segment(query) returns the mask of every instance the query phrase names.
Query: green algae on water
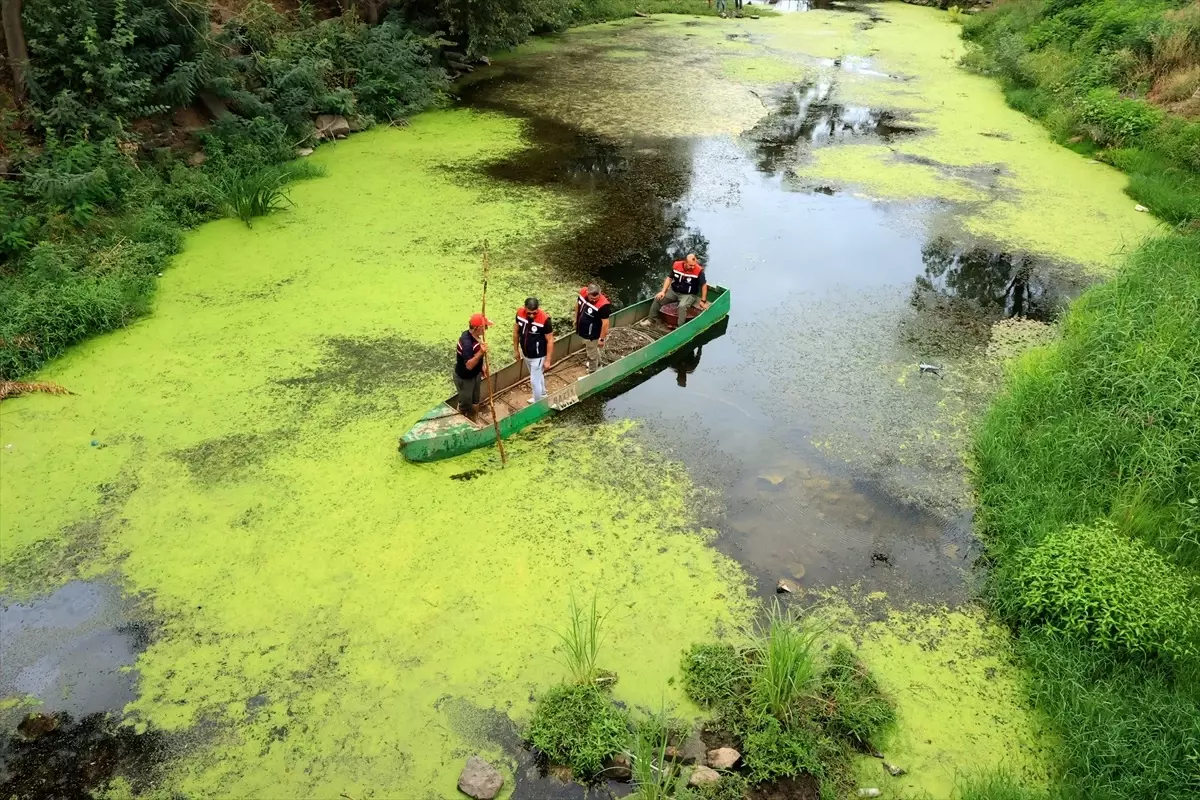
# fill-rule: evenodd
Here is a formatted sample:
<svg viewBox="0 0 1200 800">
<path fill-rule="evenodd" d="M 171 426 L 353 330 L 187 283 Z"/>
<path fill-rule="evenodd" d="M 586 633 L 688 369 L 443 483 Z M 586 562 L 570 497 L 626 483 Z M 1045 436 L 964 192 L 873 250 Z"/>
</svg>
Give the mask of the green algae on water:
<svg viewBox="0 0 1200 800">
<path fill-rule="evenodd" d="M 78 555 L 77 572 L 108 571 L 128 592 L 143 595 L 162 625 L 138 663 L 140 697 L 125 710 L 145 730 L 207 733 L 168 767 L 169 788 L 195 796 L 443 796 L 452 793 L 462 759 L 480 746 L 443 698 L 459 698 L 520 723 L 532 696 L 561 678 L 552 628 L 562 624 L 570 591 L 584 587 L 613 608 L 601 665 L 619 673 L 618 698 L 646 708 L 681 699 L 668 682 L 683 645 L 741 621 L 747 611 L 742 574 L 695 530 L 678 529 L 691 489 L 685 472 L 638 446 L 626 427 L 609 423 L 542 426 L 511 442 L 506 469 L 489 450 L 432 466 L 406 464 L 396 452 L 397 437 L 417 416 L 449 394 L 454 341 L 480 303 L 480 243 L 490 241 L 493 262 L 488 311 L 501 323 L 527 294 L 569 298 L 576 289 L 537 260 L 538 247 L 570 214 L 572 200 L 544 188 L 499 185 L 474 168 L 526 147 L 518 121 L 466 110 L 419 115 L 407 130 L 374 130 L 316 153 L 328 177 L 294 187 L 295 208 L 247 228 L 224 220 L 198 229 L 163 282 L 153 316 L 74 350 L 43 373 L 79 392 L 70 398 L 31 396 L 5 402 L 1 536 L 7 594 L 29 593 L 65 579 L 60 563 Z M 77 536 L 80 523 L 95 531 L 90 541 Z"/>
</svg>

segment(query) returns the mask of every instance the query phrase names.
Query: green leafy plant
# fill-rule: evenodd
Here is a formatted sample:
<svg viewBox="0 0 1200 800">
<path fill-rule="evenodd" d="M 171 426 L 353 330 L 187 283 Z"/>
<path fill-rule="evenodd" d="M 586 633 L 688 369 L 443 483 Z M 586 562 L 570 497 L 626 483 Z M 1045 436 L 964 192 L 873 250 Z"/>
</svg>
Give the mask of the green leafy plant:
<svg viewBox="0 0 1200 800">
<path fill-rule="evenodd" d="M 818 693 L 822 703 L 818 717 L 827 732 L 849 739 L 863 746 L 894 722 L 896 717 L 894 705 L 882 692 L 876 680 L 850 649 L 839 642 L 828 657 L 828 663 L 820 677 Z"/>
<path fill-rule="evenodd" d="M 955 793 L 957 800 L 1048 800 L 1048 794 L 1043 790 L 1030 788 L 1024 785 L 1012 772 L 1001 769 L 992 769 L 961 776 L 956 782 Z"/>
<path fill-rule="evenodd" d="M 569 672 L 573 682 L 580 685 L 594 683 L 599 676 L 598 659 L 599 650 L 603 640 L 601 629 L 609 612 L 601 614 L 598 609 L 598 598 L 594 595 L 588 607 L 581 606 L 573 592 L 570 599 L 570 622 L 565 631 L 555 631 L 561 642 L 563 655 L 562 662 Z"/>
<path fill-rule="evenodd" d="M 702 707 L 715 707 L 745 692 L 750 676 L 749 666 L 745 654 L 733 645 L 725 643 L 698 643 L 692 645 L 683 655 L 681 667 L 683 687 L 689 698 Z"/>
<path fill-rule="evenodd" d="M 576 775 L 585 780 L 599 773 L 606 758 L 625 749 L 629 740 L 629 726 L 625 714 L 614 706 L 609 696 L 593 683 L 556 686 L 539 698 L 530 726 L 529 740 L 554 763 L 569 766 Z"/>
<path fill-rule="evenodd" d="M 1025 623 L 1039 623 L 1051 631 L 1075 636 L 1100 646 L 1121 648 L 1136 654 L 1184 659 L 1200 656 L 1200 615 L 1196 612 L 1200 583 L 1194 576 L 1171 563 L 1152 548 L 1123 534 L 1108 520 L 1085 526 L 1069 526 L 1048 535 L 1021 559 L 1012 579 L 1020 589 L 1013 597 L 1011 612 Z"/>
</svg>

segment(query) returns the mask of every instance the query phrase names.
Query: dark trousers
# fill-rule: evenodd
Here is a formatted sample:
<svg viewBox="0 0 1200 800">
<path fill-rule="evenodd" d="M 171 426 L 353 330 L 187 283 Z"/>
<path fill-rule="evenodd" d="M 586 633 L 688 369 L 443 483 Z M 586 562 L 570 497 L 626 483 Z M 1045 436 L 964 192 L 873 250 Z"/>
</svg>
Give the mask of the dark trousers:
<svg viewBox="0 0 1200 800">
<path fill-rule="evenodd" d="M 454 372 L 453 377 L 457 391 L 459 411 L 473 410 L 474 406 L 480 402 L 481 374 L 470 378 L 463 378 Z"/>
</svg>

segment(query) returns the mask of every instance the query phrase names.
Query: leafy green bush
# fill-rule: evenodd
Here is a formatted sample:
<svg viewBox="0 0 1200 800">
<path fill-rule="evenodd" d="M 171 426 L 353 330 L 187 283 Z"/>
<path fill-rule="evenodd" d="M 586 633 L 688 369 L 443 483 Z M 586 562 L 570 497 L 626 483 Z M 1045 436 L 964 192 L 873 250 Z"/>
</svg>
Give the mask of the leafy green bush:
<svg viewBox="0 0 1200 800">
<path fill-rule="evenodd" d="M 1093 126 L 1094 138 L 1098 143 L 1120 145 L 1132 141 L 1154 129 L 1162 122 L 1164 116 L 1162 112 L 1141 101 L 1121 97 L 1114 89 L 1098 88 L 1090 91 L 1081 101 L 1081 116 L 1084 122 Z"/>
<path fill-rule="evenodd" d="M 567 765 L 582 779 L 589 779 L 600 771 L 606 758 L 623 750 L 629 743 L 630 732 L 626 715 L 614 706 L 610 696 L 593 684 L 555 686 L 539 698 L 530 726 L 529 738 L 531 743 L 546 755 L 552 763 Z"/>
<path fill-rule="evenodd" d="M 829 657 L 828 664 L 820 677 L 818 695 L 823 702 L 818 718 L 827 732 L 865 745 L 895 721 L 895 707 L 882 692 L 876 680 L 850 649 L 839 642 Z"/>
<path fill-rule="evenodd" d="M 219 79 L 223 63 L 206 38 L 209 27 L 206 4 L 159 0 L 26 0 L 22 13 L 30 56 L 30 94 L 39 112 L 36 118 L 43 127 L 60 135 L 86 135 L 89 131 L 109 135 L 119 130 L 126 121 L 151 116 L 191 102 L 196 93 Z"/>
<path fill-rule="evenodd" d="M 1200 614 L 1195 610 L 1200 598 L 1200 582 L 1190 573 L 1174 565 L 1149 546 L 1123 535 L 1111 522 L 1101 521 L 1085 526 L 1070 526 L 1050 534 L 1018 560 L 1012 581 L 1018 588 L 1009 604 L 1000 607 L 1025 624 L 1036 623 L 1051 631 L 1085 639 L 1102 647 L 1118 647 L 1137 654 L 1185 659 L 1200 655 Z"/>
<path fill-rule="evenodd" d="M 807 725 L 788 728 L 780 724 L 779 720 L 772 717 L 764 720 L 761 726 L 747 737 L 744 743 L 743 759 L 752 782 L 771 781 L 808 772 L 820 778 L 826 774 L 826 763 L 842 761 L 842 755 L 835 744 L 817 730 Z"/>
<path fill-rule="evenodd" d="M 673 723 L 662 715 L 642 720 L 636 727 L 634 738 L 631 767 L 638 800 L 666 800 L 675 796 L 680 776 L 676 763 L 667 758 L 667 748 L 671 739 Z"/>
<path fill-rule="evenodd" d="M 681 668 L 683 687 L 689 698 L 702 707 L 714 707 L 745 692 L 749 678 L 748 664 L 745 655 L 730 643 L 698 643 L 692 645 L 683 655 Z"/>
</svg>

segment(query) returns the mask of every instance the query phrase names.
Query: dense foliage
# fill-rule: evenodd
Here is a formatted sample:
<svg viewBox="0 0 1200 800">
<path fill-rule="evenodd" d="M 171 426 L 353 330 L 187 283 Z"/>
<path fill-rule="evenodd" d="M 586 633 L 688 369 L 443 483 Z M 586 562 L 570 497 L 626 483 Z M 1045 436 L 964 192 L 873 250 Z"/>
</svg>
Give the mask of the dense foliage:
<svg viewBox="0 0 1200 800">
<path fill-rule="evenodd" d="M 681 666 L 685 691 L 692 700 L 713 712 L 716 724 L 739 738 L 748 780 L 754 783 L 807 774 L 815 777 L 822 785 L 822 796 L 841 796 L 850 785 L 852 756 L 895 721 L 895 708 L 874 679 L 849 648 L 839 643 L 823 655 L 820 634 L 800 617 L 775 608 L 744 648 L 726 644 L 696 644 L 684 653 Z"/>
<path fill-rule="evenodd" d="M 588 780 L 600 772 L 607 757 L 622 751 L 629 745 L 630 730 L 628 720 L 604 691 L 593 684 L 565 684 L 554 687 L 540 697 L 530 725 L 529 738 L 532 744 L 554 763 L 569 765 L 578 777 Z"/>
<path fill-rule="evenodd" d="M 1200 218 L 1200 122 L 1193 121 L 1200 117 L 1200 5 L 1186 0 L 1013 0 L 966 19 L 963 36 L 973 45 L 964 61 L 968 67 L 1000 77 L 1011 105 L 1043 121 L 1059 140 L 1109 162 L 1130 173 L 1129 193 L 1163 219 L 1182 223 Z"/>
<path fill-rule="evenodd" d="M 1059 345 L 1027 355 L 1012 371 L 1007 390 L 986 416 L 974 448 L 980 519 L 992 565 L 988 590 L 994 605 L 1019 628 L 1034 699 L 1056 724 L 1062 742 L 1057 796 L 1100 798 L 1192 798 L 1200 789 L 1200 688 L 1195 638 L 1200 619 L 1197 579 L 1200 561 L 1200 233 L 1157 238 L 1137 250 L 1118 277 L 1089 291 L 1070 309 Z"/>
</svg>

